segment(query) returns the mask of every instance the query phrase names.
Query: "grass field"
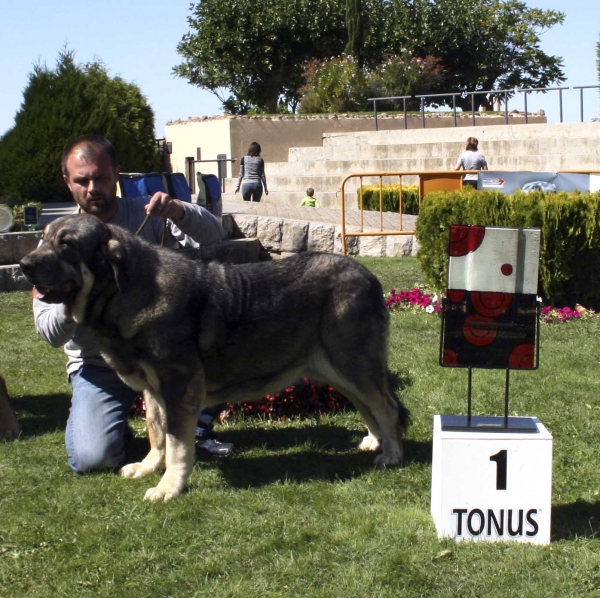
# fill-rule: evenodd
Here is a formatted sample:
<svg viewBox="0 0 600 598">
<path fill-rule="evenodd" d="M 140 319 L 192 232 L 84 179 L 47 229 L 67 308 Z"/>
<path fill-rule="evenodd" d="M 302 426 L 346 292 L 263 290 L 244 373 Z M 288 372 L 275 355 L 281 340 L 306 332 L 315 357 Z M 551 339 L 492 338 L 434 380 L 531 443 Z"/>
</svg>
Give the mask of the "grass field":
<svg viewBox="0 0 600 598">
<path fill-rule="evenodd" d="M 533 372 L 514 373 L 511 378 L 511 414 L 538 416 L 554 436 L 553 539 L 551 546 L 439 542 L 429 513 L 433 414 L 466 412 L 466 372 L 438 366 L 440 316 L 407 312 L 392 314 L 390 367 L 398 376 L 398 391 L 414 418 L 405 446 L 406 466 L 391 470 L 373 470 L 372 456 L 355 450 L 365 428 L 354 412 L 279 423 L 253 418 L 227 422 L 217 430 L 221 439 L 234 442 L 240 451 L 230 459 L 199 458 L 184 495 L 169 503 L 145 503 L 142 498 L 146 488 L 157 483 L 158 473 L 147 480 L 125 480 L 109 472 L 77 477 L 68 469 L 63 440 L 69 401 L 64 355 L 35 336 L 28 293 L 0 294 L 0 372 L 5 376 L 24 431 L 20 441 L 0 444 L 0 597 L 102 596 L 269 597 L 563 597 L 600 596 L 600 474 L 597 463 L 600 434 L 600 323 L 597 319 L 542 326 L 540 368 Z M 384 290 L 409 288 L 422 277 L 414 259 L 362 259 L 380 277 Z M 474 375 L 474 412 L 502 413 L 504 372 L 478 371 Z M 144 454 L 147 447 L 143 420 L 133 420 L 136 437 L 132 446 L 132 459 Z"/>
</svg>

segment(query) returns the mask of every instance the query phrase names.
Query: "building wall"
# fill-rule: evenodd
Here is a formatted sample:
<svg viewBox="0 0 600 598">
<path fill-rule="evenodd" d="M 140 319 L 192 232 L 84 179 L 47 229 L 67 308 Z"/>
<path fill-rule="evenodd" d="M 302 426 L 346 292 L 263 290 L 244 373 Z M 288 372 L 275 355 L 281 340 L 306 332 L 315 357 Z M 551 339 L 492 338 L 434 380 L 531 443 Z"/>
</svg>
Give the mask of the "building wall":
<svg viewBox="0 0 600 598">
<path fill-rule="evenodd" d="M 233 163 L 228 163 L 227 177 L 237 177 L 240 159 L 246 154 L 249 144 L 254 141 L 260 144 L 265 162 L 287 162 L 290 147 L 311 147 L 322 146 L 323 134 L 330 134 L 375 130 L 374 117 L 369 115 L 334 115 L 297 116 L 233 116 L 204 119 L 191 119 L 185 122 L 174 122 L 166 126 L 165 137 L 167 142 L 172 142 L 171 166 L 174 172 L 185 172 L 185 156 L 196 156 L 196 147 L 202 147 L 202 159 L 215 159 L 218 154 L 223 153 L 237 160 Z M 383 131 L 404 129 L 405 124 L 403 115 L 385 116 L 378 117 L 378 130 Z M 426 129 L 452 127 L 454 123 L 453 116 L 431 113 L 426 116 Z M 504 125 L 504 116 L 489 115 L 478 113 L 476 117 L 476 126 Z M 420 115 L 409 115 L 407 119 L 407 129 L 422 129 L 422 119 Z M 464 114 L 457 119 L 457 127 L 470 127 L 472 122 L 471 114 Z M 202 172 L 217 174 L 217 163 L 202 165 Z M 520 115 L 509 115 L 509 124 L 524 124 L 524 117 Z M 546 117 L 529 115 L 529 123 L 546 123 Z"/>
<path fill-rule="evenodd" d="M 166 142 L 172 144 L 172 152 L 170 158 L 171 171 L 186 173 L 186 157 L 197 157 L 197 148 L 201 148 L 201 160 L 216 160 L 218 154 L 225 154 L 228 158 L 231 157 L 230 128 L 230 122 L 228 118 L 221 117 L 203 120 L 192 120 L 167 124 L 165 131 Z M 218 174 L 218 168 L 217 163 L 206 163 L 196 164 L 196 172 L 201 172 L 205 174 Z M 231 167 L 228 163 L 227 175 L 231 177 Z"/>
</svg>

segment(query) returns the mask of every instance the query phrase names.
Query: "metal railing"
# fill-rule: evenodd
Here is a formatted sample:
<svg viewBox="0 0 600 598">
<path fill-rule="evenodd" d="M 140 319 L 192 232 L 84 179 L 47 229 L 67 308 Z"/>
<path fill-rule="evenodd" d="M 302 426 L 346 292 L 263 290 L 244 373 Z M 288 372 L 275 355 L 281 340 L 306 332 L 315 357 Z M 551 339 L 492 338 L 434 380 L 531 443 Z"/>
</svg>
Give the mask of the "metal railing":
<svg viewBox="0 0 600 598">
<path fill-rule="evenodd" d="M 545 93 L 549 91 L 558 91 L 560 123 L 563 123 L 563 91 L 571 88 L 568 87 L 548 87 L 544 88 L 520 88 L 509 90 L 482 90 L 467 92 L 432 94 L 426 94 L 411 96 L 398 96 L 374 98 L 369 98 L 373 103 L 375 130 L 378 130 L 378 119 L 377 102 L 394 100 L 403 100 L 404 124 L 404 129 L 408 128 L 406 101 L 410 99 L 420 100 L 420 109 L 422 124 L 422 128 L 426 128 L 425 107 L 426 100 L 430 98 L 452 98 L 452 106 L 454 127 L 458 127 L 457 118 L 456 96 L 465 97 L 471 96 L 471 108 L 472 126 L 476 124 L 475 96 L 492 94 L 494 96 L 503 96 L 504 110 L 504 121 L 507 125 L 509 121 L 508 96 L 517 92 L 523 94 L 525 123 L 528 124 L 528 110 L 527 99 L 529 93 Z M 580 122 L 583 122 L 583 89 L 600 89 L 600 85 L 590 85 L 588 86 L 575 86 L 571 89 L 579 89 L 580 94 Z"/>
<path fill-rule="evenodd" d="M 195 164 L 200 163 L 212 163 L 216 162 L 218 165 L 218 177 L 222 192 L 226 191 L 225 190 L 226 169 L 225 171 L 223 167 L 228 162 L 234 163 L 238 160 L 234 158 L 222 158 L 202 160 L 198 160 L 191 157 L 186 157 L 186 177 L 192 193 L 196 193 L 196 181 Z"/>
<path fill-rule="evenodd" d="M 419 196 L 418 203 L 420 208 L 425 193 L 441 189 L 448 190 L 462 189 L 464 174 L 475 174 L 479 172 L 475 170 L 453 171 L 402 171 L 388 172 L 354 173 L 345 177 L 340 185 L 341 235 L 342 252 L 347 255 L 347 237 L 407 235 L 415 235 L 414 228 L 405 229 L 404 217 L 408 215 L 403 214 L 402 181 L 402 176 L 419 176 Z M 383 178 L 398 178 L 399 190 L 398 219 L 398 228 L 384 228 L 383 191 Z M 363 195 L 363 178 L 374 178 L 379 180 L 379 212 L 378 226 L 370 226 L 371 230 L 365 230 Z M 358 197 L 359 231 L 347 231 L 346 220 L 346 212 L 345 187 L 347 182 L 354 178 L 359 178 Z M 414 215 L 409 219 L 414 223 Z"/>
<path fill-rule="evenodd" d="M 464 174 L 480 174 L 477 170 L 453 170 L 449 171 L 402 171 L 388 172 L 354 173 L 347 176 L 342 180 L 340 187 L 341 231 L 342 254 L 347 255 L 347 237 L 412 235 L 416 232 L 414 228 L 405 229 L 404 216 L 409 216 L 403 214 L 402 181 L 402 176 L 417 176 L 419 180 L 418 186 L 419 190 L 418 203 L 420 209 L 424 196 L 428 193 L 436 191 L 451 191 L 463 189 Z M 363 192 L 363 178 L 377 178 L 379 182 L 379 227 L 370 226 L 371 230 L 365 230 Z M 398 177 L 399 187 L 398 218 L 398 228 L 390 229 L 384 228 L 383 178 Z M 345 184 L 352 178 L 360 178 L 358 190 L 359 231 L 346 231 L 346 215 Z M 576 170 L 559 170 L 555 173 L 588 174 L 600 175 L 600 170 L 586 169 L 578 169 Z M 410 215 L 412 224 L 416 223 L 415 216 Z M 396 214 L 391 211 L 387 214 Z M 374 213 L 370 209 L 368 213 Z"/>
</svg>

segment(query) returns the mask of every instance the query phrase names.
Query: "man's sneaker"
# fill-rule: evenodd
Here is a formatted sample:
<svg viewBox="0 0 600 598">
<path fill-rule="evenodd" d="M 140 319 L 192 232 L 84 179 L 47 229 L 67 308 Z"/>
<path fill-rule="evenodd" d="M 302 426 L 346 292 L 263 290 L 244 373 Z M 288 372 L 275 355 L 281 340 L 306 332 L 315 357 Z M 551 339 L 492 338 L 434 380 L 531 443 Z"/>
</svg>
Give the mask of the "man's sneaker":
<svg viewBox="0 0 600 598">
<path fill-rule="evenodd" d="M 196 446 L 201 450 L 213 456 L 228 456 L 233 453 L 234 447 L 233 443 L 221 442 L 211 437 L 212 438 L 198 439 L 196 442 Z"/>
</svg>

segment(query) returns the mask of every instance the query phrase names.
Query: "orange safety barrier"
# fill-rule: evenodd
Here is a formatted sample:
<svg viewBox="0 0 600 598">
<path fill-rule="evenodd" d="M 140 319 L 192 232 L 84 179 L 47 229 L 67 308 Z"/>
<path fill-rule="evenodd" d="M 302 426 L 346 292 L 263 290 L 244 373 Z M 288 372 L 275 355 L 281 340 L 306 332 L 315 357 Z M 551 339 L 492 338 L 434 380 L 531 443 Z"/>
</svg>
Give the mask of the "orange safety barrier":
<svg viewBox="0 0 600 598">
<path fill-rule="evenodd" d="M 415 235 L 415 230 L 404 230 L 402 207 L 402 176 L 419 176 L 419 207 L 425 194 L 435 191 L 444 190 L 450 191 L 462 189 L 464 174 L 478 174 L 477 170 L 467 171 L 463 170 L 459 171 L 451 171 L 406 171 L 388 172 L 356 173 L 346 176 L 343 180 L 340 187 L 341 215 L 341 240 L 343 253 L 347 254 L 346 237 L 396 235 Z M 379 230 L 364 231 L 363 186 L 363 178 L 377 178 L 379 182 L 380 207 L 379 212 Z M 398 229 L 385 229 L 383 219 L 383 178 L 398 177 L 399 185 L 399 222 Z M 359 196 L 360 231 L 346 231 L 345 185 L 347 181 L 354 178 L 360 178 Z"/>
<path fill-rule="evenodd" d="M 463 179 L 465 174 L 479 174 L 476 170 L 453 171 L 407 171 L 387 172 L 357 173 L 351 174 L 344 178 L 340 187 L 341 211 L 341 240 L 343 254 L 347 254 L 346 237 L 371 236 L 398 235 L 414 235 L 416 230 L 404 230 L 402 208 L 402 176 L 419 176 L 419 205 L 420 207 L 424 196 L 430 192 L 459 190 L 463 188 Z M 380 190 L 379 230 L 364 231 L 363 188 L 363 178 L 378 178 Z M 399 229 L 384 229 L 383 222 L 383 177 L 398 177 L 399 183 Z M 345 197 L 345 183 L 352 178 L 360 178 L 359 195 L 360 231 L 346 232 Z M 580 169 L 582 170 L 563 170 L 555 171 L 559 173 L 584 174 L 600 174 L 600 170 Z"/>
</svg>

